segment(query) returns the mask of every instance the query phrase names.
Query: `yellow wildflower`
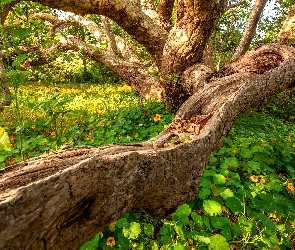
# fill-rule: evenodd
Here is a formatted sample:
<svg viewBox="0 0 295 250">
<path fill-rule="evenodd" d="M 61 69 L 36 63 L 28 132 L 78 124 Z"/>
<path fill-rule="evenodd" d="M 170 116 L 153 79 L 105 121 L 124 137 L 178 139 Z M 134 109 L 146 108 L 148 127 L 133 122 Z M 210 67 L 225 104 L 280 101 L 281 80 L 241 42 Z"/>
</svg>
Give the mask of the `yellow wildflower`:
<svg viewBox="0 0 295 250">
<path fill-rule="evenodd" d="M 294 185 L 292 183 L 288 183 L 287 188 L 288 189 L 291 191 L 294 191 L 295 189 Z"/>
<path fill-rule="evenodd" d="M 109 237 L 107 240 L 107 246 L 113 247 L 115 245 L 115 241 L 114 237 Z"/>
<path fill-rule="evenodd" d="M 157 114 L 156 115 L 154 118 L 155 123 L 156 122 L 160 120 L 161 119 L 161 115 Z"/>
<path fill-rule="evenodd" d="M 258 176 L 254 175 L 253 175 L 249 178 L 254 182 L 258 182 Z"/>
</svg>

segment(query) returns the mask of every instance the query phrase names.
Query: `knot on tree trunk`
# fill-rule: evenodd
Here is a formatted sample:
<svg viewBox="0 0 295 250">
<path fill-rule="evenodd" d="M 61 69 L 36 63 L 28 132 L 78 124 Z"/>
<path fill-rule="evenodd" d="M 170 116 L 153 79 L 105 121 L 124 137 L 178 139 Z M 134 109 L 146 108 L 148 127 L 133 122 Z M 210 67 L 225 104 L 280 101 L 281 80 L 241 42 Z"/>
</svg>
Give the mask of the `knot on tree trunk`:
<svg viewBox="0 0 295 250">
<path fill-rule="evenodd" d="M 262 74 L 273 69 L 278 67 L 286 60 L 290 58 L 294 58 L 295 54 L 295 50 L 289 46 L 278 44 L 269 44 L 257 48 L 253 50 L 248 52 L 243 56 L 238 59 L 228 63 L 223 67 L 221 75 L 226 76 L 231 75 L 235 73 L 250 72 L 258 74 Z"/>
</svg>

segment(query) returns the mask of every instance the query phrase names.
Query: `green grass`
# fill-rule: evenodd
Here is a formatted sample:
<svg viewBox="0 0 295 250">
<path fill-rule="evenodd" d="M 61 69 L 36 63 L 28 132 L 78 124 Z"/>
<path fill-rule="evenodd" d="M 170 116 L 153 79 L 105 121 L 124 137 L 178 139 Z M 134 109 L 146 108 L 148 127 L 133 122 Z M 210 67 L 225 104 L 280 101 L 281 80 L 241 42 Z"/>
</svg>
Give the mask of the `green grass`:
<svg viewBox="0 0 295 250">
<path fill-rule="evenodd" d="M 251 110 L 240 117 L 221 148 L 213 152 L 196 193 L 198 198 L 181 206 L 173 213 L 163 218 L 153 218 L 140 210 L 128 213 L 105 229 L 84 245 L 80 249 L 216 249 L 291 249 L 295 240 L 295 168 L 295 126 L 292 112 L 286 112 L 294 107 L 281 110 L 277 108 L 282 103 L 277 99 L 256 110 Z M 110 143 L 121 143 L 147 140 L 157 135 L 173 119 L 175 110 L 165 108 L 162 104 L 141 100 L 128 86 L 121 84 L 112 85 L 68 84 L 55 85 L 35 83 L 25 85 L 15 89 L 18 101 L 18 110 L 15 103 L 2 114 L 0 124 L 9 135 L 11 151 L 0 151 L 0 168 L 22 160 L 55 150 L 67 142 L 72 146 L 80 145 L 98 146 Z M 157 114 L 162 118 L 158 121 L 153 120 Z"/>
</svg>

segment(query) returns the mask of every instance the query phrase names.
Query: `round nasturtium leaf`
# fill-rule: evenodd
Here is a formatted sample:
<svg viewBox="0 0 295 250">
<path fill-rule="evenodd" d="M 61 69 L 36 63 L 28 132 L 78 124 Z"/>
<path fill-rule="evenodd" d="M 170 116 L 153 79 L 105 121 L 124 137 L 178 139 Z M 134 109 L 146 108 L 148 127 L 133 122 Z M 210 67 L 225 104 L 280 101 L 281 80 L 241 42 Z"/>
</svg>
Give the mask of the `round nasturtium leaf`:
<svg viewBox="0 0 295 250">
<path fill-rule="evenodd" d="M 210 216 L 214 216 L 219 215 L 222 213 L 222 209 L 220 204 L 218 202 L 211 200 L 205 200 L 203 204 L 204 209 Z"/>
<path fill-rule="evenodd" d="M 212 250 L 228 250 L 230 249 L 229 245 L 224 237 L 220 235 L 217 234 L 210 237 L 210 242 L 209 249 Z"/>
</svg>

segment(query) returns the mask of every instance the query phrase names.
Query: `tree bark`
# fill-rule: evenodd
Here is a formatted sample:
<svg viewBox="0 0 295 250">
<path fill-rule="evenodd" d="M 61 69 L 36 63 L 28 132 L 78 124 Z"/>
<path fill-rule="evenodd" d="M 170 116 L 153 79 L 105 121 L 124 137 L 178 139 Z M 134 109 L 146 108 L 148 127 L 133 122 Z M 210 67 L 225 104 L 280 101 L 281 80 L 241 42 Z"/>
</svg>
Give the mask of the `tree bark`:
<svg viewBox="0 0 295 250">
<path fill-rule="evenodd" d="M 295 36 L 295 3 L 294 3 L 290 10 L 289 14 L 282 27 L 279 34 L 278 39 L 279 42 L 284 44 L 288 44 L 289 40 L 293 37 Z"/>
<path fill-rule="evenodd" d="M 138 42 L 144 46 L 157 62 L 161 56 L 163 48 L 168 35 L 168 33 L 161 27 L 154 22 L 150 17 L 143 13 L 139 7 L 135 3 L 128 0 L 97 1 L 88 0 L 84 1 L 80 1 L 62 0 L 58 1 L 50 0 L 35 0 L 35 1 L 50 7 L 60 9 L 81 15 L 90 14 L 99 14 L 108 17 L 116 22 Z"/>
<path fill-rule="evenodd" d="M 260 75 L 246 70 L 207 84 L 200 89 L 181 107 L 169 128 L 150 141 L 141 144 L 113 145 L 97 148 L 79 148 L 67 149 L 45 156 L 32 159 L 7 168 L 0 171 L 0 244 L 2 249 L 74 249 L 78 247 L 100 230 L 132 208 L 142 208 L 154 215 L 162 215 L 179 205 L 194 198 L 196 189 L 212 150 L 219 147 L 230 130 L 234 122 L 246 109 L 257 106 L 295 82 L 295 49 L 283 47 L 286 60 L 282 60 L 281 64 Z M 171 141 L 180 140 L 182 136 L 190 136 L 191 140 L 185 143 L 173 144 Z M 200 129 L 193 132 L 189 130 L 192 125 L 196 126 Z M 243 61 L 247 61 L 247 53 Z M 256 56 L 262 55 L 258 51 Z M 249 64 L 252 58 L 250 53 Z"/>
<path fill-rule="evenodd" d="M 250 46 L 252 40 L 255 34 L 259 19 L 267 1 L 268 0 L 256 0 L 250 15 L 247 21 L 247 22 L 241 41 L 232 58 L 232 62 L 233 61 L 237 59 L 247 52 Z"/>
</svg>

